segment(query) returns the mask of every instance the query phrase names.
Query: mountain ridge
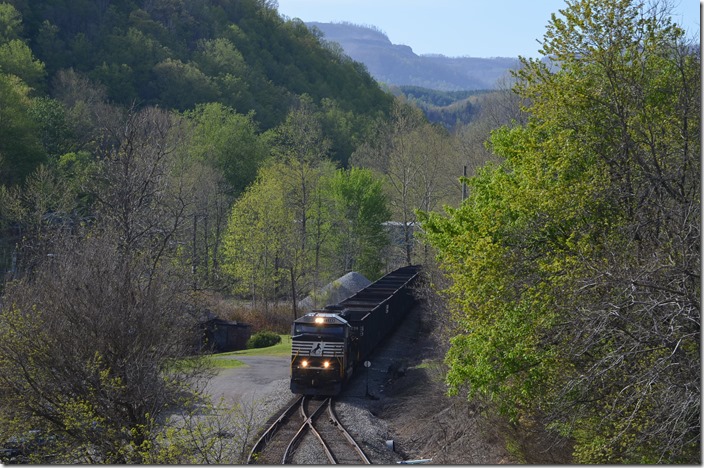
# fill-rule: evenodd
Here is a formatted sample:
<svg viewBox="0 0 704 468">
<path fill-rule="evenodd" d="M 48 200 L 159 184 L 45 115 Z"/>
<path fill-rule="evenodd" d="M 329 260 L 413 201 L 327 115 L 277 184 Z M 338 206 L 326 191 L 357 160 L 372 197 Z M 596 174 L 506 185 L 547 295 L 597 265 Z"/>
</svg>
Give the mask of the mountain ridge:
<svg viewBox="0 0 704 468">
<path fill-rule="evenodd" d="M 480 90 L 495 89 L 499 80 L 508 74 L 509 70 L 519 66 L 518 58 L 508 57 L 481 58 L 477 57 L 450 57 L 440 54 L 416 54 L 410 46 L 392 43 L 386 34 L 376 27 L 343 22 L 339 23 L 305 22 L 306 26 L 319 32 L 322 39 L 331 43 L 337 43 L 350 58 L 364 64 L 375 79 L 388 85 L 405 86 L 417 86 L 445 91 Z"/>
</svg>

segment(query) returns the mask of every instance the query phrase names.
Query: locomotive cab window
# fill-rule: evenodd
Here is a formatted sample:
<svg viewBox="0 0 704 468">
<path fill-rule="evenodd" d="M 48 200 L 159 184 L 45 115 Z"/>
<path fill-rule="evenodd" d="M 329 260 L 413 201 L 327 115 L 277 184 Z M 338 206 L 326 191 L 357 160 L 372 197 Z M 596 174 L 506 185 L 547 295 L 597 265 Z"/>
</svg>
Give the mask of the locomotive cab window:
<svg viewBox="0 0 704 468">
<path fill-rule="evenodd" d="M 310 324 L 295 324 L 294 334 L 297 335 L 308 334 L 323 335 L 329 337 L 335 337 L 344 338 L 345 334 L 345 327 L 339 326 L 322 326 Z"/>
</svg>

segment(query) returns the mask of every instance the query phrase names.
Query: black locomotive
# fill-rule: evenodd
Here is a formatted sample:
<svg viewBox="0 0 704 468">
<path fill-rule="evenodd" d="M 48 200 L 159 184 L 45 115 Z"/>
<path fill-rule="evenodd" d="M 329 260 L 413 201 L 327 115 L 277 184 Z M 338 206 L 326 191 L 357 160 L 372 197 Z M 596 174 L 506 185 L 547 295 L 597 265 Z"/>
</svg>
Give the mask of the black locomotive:
<svg viewBox="0 0 704 468">
<path fill-rule="evenodd" d="M 295 320 L 292 327 L 291 391 L 296 394 L 313 395 L 337 395 L 352 374 L 356 365 L 364 360 L 371 352 L 402 320 L 415 302 L 411 288 L 419 274 L 420 266 L 406 266 L 393 271 L 355 294 L 339 303 L 305 315 Z"/>
</svg>

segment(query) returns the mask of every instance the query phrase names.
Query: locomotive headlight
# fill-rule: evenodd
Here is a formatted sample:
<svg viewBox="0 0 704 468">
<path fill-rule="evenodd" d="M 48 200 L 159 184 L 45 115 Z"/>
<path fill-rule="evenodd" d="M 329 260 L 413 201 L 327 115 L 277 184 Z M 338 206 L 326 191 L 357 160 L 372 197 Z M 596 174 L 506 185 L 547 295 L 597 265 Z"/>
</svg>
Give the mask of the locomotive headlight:
<svg viewBox="0 0 704 468">
<path fill-rule="evenodd" d="M 307 367 L 308 366 L 308 362 L 307 360 L 303 360 L 301 363 L 302 368 L 303 367 Z"/>
<path fill-rule="evenodd" d="M 316 317 L 314 320 L 315 323 L 318 324 L 322 324 L 324 323 L 324 319 L 321 317 Z"/>
<path fill-rule="evenodd" d="M 330 364 L 330 362 L 328 361 L 324 361 L 323 366 L 325 368 L 329 368 Z"/>
</svg>

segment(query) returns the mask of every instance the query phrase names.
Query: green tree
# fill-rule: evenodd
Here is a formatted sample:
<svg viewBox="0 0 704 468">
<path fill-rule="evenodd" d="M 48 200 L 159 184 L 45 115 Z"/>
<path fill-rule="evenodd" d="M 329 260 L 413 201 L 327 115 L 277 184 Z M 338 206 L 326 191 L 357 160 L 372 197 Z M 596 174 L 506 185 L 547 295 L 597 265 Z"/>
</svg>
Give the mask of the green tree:
<svg viewBox="0 0 704 468">
<path fill-rule="evenodd" d="M 44 78 L 44 64 L 35 58 L 31 50 L 24 41 L 18 38 L 22 28 L 21 14 L 11 5 L 3 2 L 0 6 L 0 184 L 19 184 L 45 159 L 39 140 L 36 135 L 36 125 L 31 116 L 30 110 L 32 103 L 31 96 L 33 89 L 42 87 Z"/>
<path fill-rule="evenodd" d="M 226 38 L 220 38 L 211 40 L 203 40 L 199 42 L 199 51 L 196 56 L 202 70 L 209 75 L 214 76 L 229 74 L 235 76 L 241 76 L 245 74 L 247 67 L 244 57 L 231 41 Z"/>
<path fill-rule="evenodd" d="M 0 6 L 0 73 L 16 76 L 35 89 L 41 89 L 44 85 L 45 71 L 43 63 L 35 58 L 30 48 L 25 41 L 19 37 L 22 30 L 22 16 L 12 5 L 3 2 Z"/>
<path fill-rule="evenodd" d="M 389 213 L 380 180 L 364 169 L 336 170 L 330 161 L 319 163 L 316 168 L 305 164 L 294 168 L 282 162 L 272 162 L 261 169 L 257 179 L 233 205 L 223 245 L 224 269 L 234 281 L 233 292 L 250 297 L 253 304 L 261 304 L 266 311 L 270 304 L 285 298 L 297 302 L 306 294 L 317 291 L 320 286 L 354 268 L 371 278 L 380 276 L 384 265 L 381 252 L 389 245 L 382 222 L 388 220 Z M 301 220 L 298 209 L 301 198 L 298 175 L 291 175 L 295 170 L 302 171 L 306 178 L 309 201 L 306 210 L 305 249 L 302 242 Z"/>
<path fill-rule="evenodd" d="M 49 159 L 57 159 L 62 155 L 74 151 L 77 147 L 76 140 L 71 123 L 69 112 L 63 104 L 56 100 L 48 98 L 36 98 L 31 101 L 28 111 L 32 119 L 37 125 L 42 145 Z"/>
<path fill-rule="evenodd" d="M 30 90 L 25 83 L 15 76 L 0 73 L 0 137 L 0 183 L 7 184 L 20 184 L 45 158 L 37 133 L 37 127 L 29 113 L 31 102 L 29 95 Z"/>
<path fill-rule="evenodd" d="M 233 292 L 250 296 L 253 306 L 262 305 L 267 312 L 271 303 L 276 301 L 280 295 L 281 283 L 285 284 L 287 275 L 280 262 L 283 256 L 282 250 L 287 243 L 298 244 L 292 234 L 294 223 L 293 212 L 288 208 L 278 175 L 282 172 L 278 166 L 270 166 L 262 169 L 255 183 L 251 185 L 233 205 L 223 243 L 224 270 L 234 281 Z"/>
<path fill-rule="evenodd" d="M 317 291 L 321 285 L 354 268 L 371 277 L 379 277 L 384 266 L 380 253 L 388 244 L 383 224 L 390 217 L 381 183 L 367 169 L 336 170 L 333 163 L 316 153 L 324 142 L 313 137 L 321 138 L 312 116 L 304 111 L 299 116 L 290 116 L 289 126 L 275 136 L 277 157 L 260 169 L 256 180 L 234 204 L 223 244 L 224 270 L 234 280 L 234 293 L 249 296 L 254 304 L 261 303 L 266 311 L 270 304 L 284 298 L 291 300 L 293 313 L 297 310 L 297 302 L 306 294 Z"/>
<path fill-rule="evenodd" d="M 166 107 L 182 110 L 193 108 L 196 104 L 216 101 L 219 96 L 219 91 L 213 83 L 211 78 L 204 74 L 194 63 L 185 63 L 177 59 L 168 58 L 154 66 L 153 73 L 155 78 L 152 84 L 154 93 Z"/>
<path fill-rule="evenodd" d="M 91 78 L 97 82 L 103 83 L 108 90 L 110 99 L 117 102 L 131 103 L 139 99 L 136 87 L 135 71 L 132 67 L 124 63 L 116 64 L 114 63 L 108 64 L 104 61 L 100 66 L 96 67 L 90 74 Z"/>
<path fill-rule="evenodd" d="M 22 17 L 15 7 L 8 3 L 2 3 L 0 6 L 0 43 L 6 43 L 12 41 L 10 40 L 18 39 L 22 29 Z"/>
<path fill-rule="evenodd" d="M 198 50 L 193 57 L 205 74 L 213 77 L 215 83 L 220 92 L 222 102 L 236 109 L 241 109 L 244 113 L 254 108 L 255 102 L 248 82 L 253 75 L 242 54 L 228 38 L 218 38 L 210 40 L 203 40 L 199 42 Z"/>
<path fill-rule="evenodd" d="M 5 43 L 0 44 L 0 73 L 17 76 L 35 89 L 39 89 L 43 88 L 45 75 L 44 64 L 34 57 L 31 50 L 23 41 L 15 39 Z"/>
<path fill-rule="evenodd" d="M 381 253 L 387 248 L 389 242 L 383 223 L 390 219 L 390 211 L 387 206 L 387 198 L 383 190 L 382 179 L 375 177 L 370 170 L 352 167 L 348 170 L 338 170 L 330 182 L 330 188 L 333 204 L 336 211 L 334 228 L 336 247 L 334 256 L 345 271 L 358 271 L 372 281 L 381 276 L 385 267 Z"/>
<path fill-rule="evenodd" d="M 693 463 L 700 459 L 700 344 L 700 213 L 699 56 L 683 39 L 683 31 L 671 23 L 665 10 L 645 8 L 627 0 L 571 1 L 548 25 L 542 50 L 557 66 L 551 68 L 539 60 L 524 60 L 516 90 L 528 103 L 529 123 L 496 131 L 490 140 L 493 151 L 505 160 L 484 169 L 470 182 L 471 195 L 461 208 L 449 211 L 449 217 L 423 214 L 424 228 L 453 284 L 447 290 L 455 319 L 456 331 L 448 356 L 448 383 L 455 392 L 468 386 L 470 395 L 485 394 L 516 419 L 544 417 L 552 429 L 573 440 L 575 461 L 585 463 Z"/>
<path fill-rule="evenodd" d="M 246 115 L 238 114 L 232 109 L 218 103 L 211 103 L 198 106 L 193 110 L 185 114 L 194 125 L 188 151 L 194 159 L 201 160 L 223 174 L 228 186 L 228 191 L 232 196 L 236 196 L 244 190 L 247 185 L 254 181 L 259 167 L 268 155 L 269 150 L 265 142 L 257 133 L 257 127 L 252 114 Z"/>
</svg>

